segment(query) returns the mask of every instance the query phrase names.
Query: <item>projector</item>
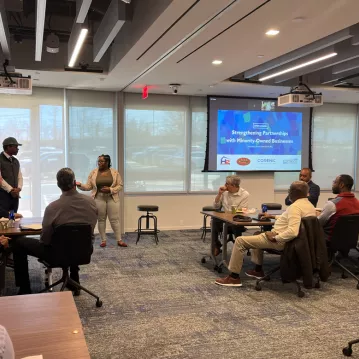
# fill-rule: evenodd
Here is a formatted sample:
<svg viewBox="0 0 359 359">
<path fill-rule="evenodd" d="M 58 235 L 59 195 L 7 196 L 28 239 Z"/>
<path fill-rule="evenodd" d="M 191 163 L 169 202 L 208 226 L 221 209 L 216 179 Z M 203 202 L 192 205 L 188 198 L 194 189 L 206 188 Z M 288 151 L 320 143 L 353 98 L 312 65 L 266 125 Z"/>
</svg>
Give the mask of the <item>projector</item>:
<svg viewBox="0 0 359 359">
<path fill-rule="evenodd" d="M 289 93 L 278 96 L 278 100 L 277 105 L 283 107 L 314 107 L 323 105 L 323 97 L 321 93 L 316 93 L 311 90 L 306 84 L 302 83 L 302 77 L 299 78 L 299 84 L 291 89 Z"/>
<path fill-rule="evenodd" d="M 23 95 L 32 95 L 32 81 L 30 76 L 24 78 L 21 74 L 15 73 L 10 74 L 11 80 L 9 78 L 6 74 L 2 73 L 0 75 L 0 93 L 8 94 Z"/>
<path fill-rule="evenodd" d="M 278 101 L 277 105 L 281 107 L 314 107 L 323 105 L 323 98 L 322 94 L 309 94 L 289 93 L 287 94 L 281 95 L 278 97 Z"/>
</svg>

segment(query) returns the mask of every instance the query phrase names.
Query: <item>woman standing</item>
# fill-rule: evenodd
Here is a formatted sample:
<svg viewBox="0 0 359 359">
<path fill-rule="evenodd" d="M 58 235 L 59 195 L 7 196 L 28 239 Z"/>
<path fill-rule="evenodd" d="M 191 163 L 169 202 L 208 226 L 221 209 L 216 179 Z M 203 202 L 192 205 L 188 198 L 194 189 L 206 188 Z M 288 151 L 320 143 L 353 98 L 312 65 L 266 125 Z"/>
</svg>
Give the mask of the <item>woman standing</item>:
<svg viewBox="0 0 359 359">
<path fill-rule="evenodd" d="M 127 247 L 127 244 L 122 241 L 119 216 L 119 193 L 123 187 L 123 183 L 119 172 L 111 167 L 111 159 L 109 155 L 102 155 L 98 157 L 98 168 L 91 171 L 86 184 L 82 184 L 81 182 L 76 182 L 77 187 L 84 191 L 92 191 L 92 196 L 95 200 L 98 210 L 98 228 L 101 239 L 101 247 L 106 247 L 106 217 L 108 216 L 111 226 L 116 238 L 118 245 L 122 247 Z"/>
</svg>

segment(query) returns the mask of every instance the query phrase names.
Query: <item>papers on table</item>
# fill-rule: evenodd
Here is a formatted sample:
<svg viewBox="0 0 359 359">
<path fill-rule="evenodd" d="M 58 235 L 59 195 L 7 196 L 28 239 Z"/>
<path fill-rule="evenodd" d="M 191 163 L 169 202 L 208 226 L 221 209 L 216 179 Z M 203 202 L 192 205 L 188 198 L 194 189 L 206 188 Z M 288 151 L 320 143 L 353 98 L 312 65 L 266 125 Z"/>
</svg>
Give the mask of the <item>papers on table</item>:
<svg viewBox="0 0 359 359">
<path fill-rule="evenodd" d="M 43 356 L 41 355 L 36 355 L 34 356 L 30 356 L 22 358 L 23 359 L 43 359 Z"/>
<path fill-rule="evenodd" d="M 36 231 L 37 230 L 41 230 L 42 228 L 42 224 L 25 224 L 27 225 L 22 225 L 20 226 L 21 230 L 32 230 Z"/>
</svg>

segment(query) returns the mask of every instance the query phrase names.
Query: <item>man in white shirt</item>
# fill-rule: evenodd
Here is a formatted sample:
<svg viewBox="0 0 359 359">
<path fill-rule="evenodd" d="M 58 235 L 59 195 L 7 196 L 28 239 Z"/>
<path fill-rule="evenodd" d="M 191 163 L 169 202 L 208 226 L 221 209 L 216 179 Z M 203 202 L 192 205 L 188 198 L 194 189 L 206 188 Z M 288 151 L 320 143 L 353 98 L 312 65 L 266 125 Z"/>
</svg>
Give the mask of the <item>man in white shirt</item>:
<svg viewBox="0 0 359 359">
<path fill-rule="evenodd" d="M 264 215 L 267 217 L 277 219 L 271 231 L 270 231 L 251 236 L 237 237 L 233 247 L 232 254 L 229 265 L 230 275 L 224 278 L 218 278 L 215 283 L 219 285 L 238 287 L 242 286 L 239 276 L 242 268 L 243 258 L 248 249 L 252 249 L 252 260 L 256 265 L 255 269 L 246 271 L 246 275 L 259 279 L 263 277 L 264 273 L 262 269 L 263 257 L 263 249 L 269 248 L 279 250 L 283 250 L 286 242 L 290 241 L 298 236 L 302 217 L 315 216 L 316 212 L 314 207 L 307 198 L 309 187 L 307 183 L 302 181 L 296 181 L 291 184 L 289 194 L 292 204 L 282 215 L 278 216 Z"/>
<path fill-rule="evenodd" d="M 247 191 L 240 187 L 241 180 L 238 175 L 231 175 L 226 177 L 226 181 L 225 185 L 220 187 L 217 195 L 215 198 L 213 205 L 214 209 L 223 210 L 227 212 L 231 212 L 232 205 L 234 205 L 238 208 L 248 208 L 248 204 L 249 194 Z M 223 230 L 223 222 L 217 219 L 213 218 L 212 229 L 214 232 L 214 236 L 211 238 L 216 238 L 214 254 L 216 257 L 220 252 L 221 243 L 218 238 L 219 233 Z M 232 226 L 231 229 L 233 233 L 237 236 L 241 235 L 245 228 L 241 226 Z"/>
</svg>

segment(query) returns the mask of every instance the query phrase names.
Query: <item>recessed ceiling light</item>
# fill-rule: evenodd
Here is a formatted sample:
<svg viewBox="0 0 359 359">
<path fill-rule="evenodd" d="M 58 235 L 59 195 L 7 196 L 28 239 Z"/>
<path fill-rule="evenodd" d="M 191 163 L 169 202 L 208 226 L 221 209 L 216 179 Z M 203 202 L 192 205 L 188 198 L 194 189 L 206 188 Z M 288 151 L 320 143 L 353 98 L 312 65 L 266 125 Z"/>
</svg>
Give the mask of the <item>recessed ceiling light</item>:
<svg viewBox="0 0 359 359">
<path fill-rule="evenodd" d="M 213 85 L 209 85 L 210 88 L 213 88 L 215 86 Z"/>
<path fill-rule="evenodd" d="M 274 36 L 278 35 L 280 31 L 275 29 L 271 29 L 267 31 L 266 34 L 266 35 L 270 36 Z"/>
<path fill-rule="evenodd" d="M 257 55 L 258 58 L 263 58 L 265 56 L 263 55 Z"/>
<path fill-rule="evenodd" d="M 297 17 L 293 19 L 292 18 L 292 22 L 296 23 L 300 23 L 304 21 L 306 19 L 303 17 Z"/>
<path fill-rule="evenodd" d="M 211 64 L 216 65 L 221 65 L 223 61 L 221 60 L 215 60 L 211 62 L 213 63 Z"/>
</svg>

